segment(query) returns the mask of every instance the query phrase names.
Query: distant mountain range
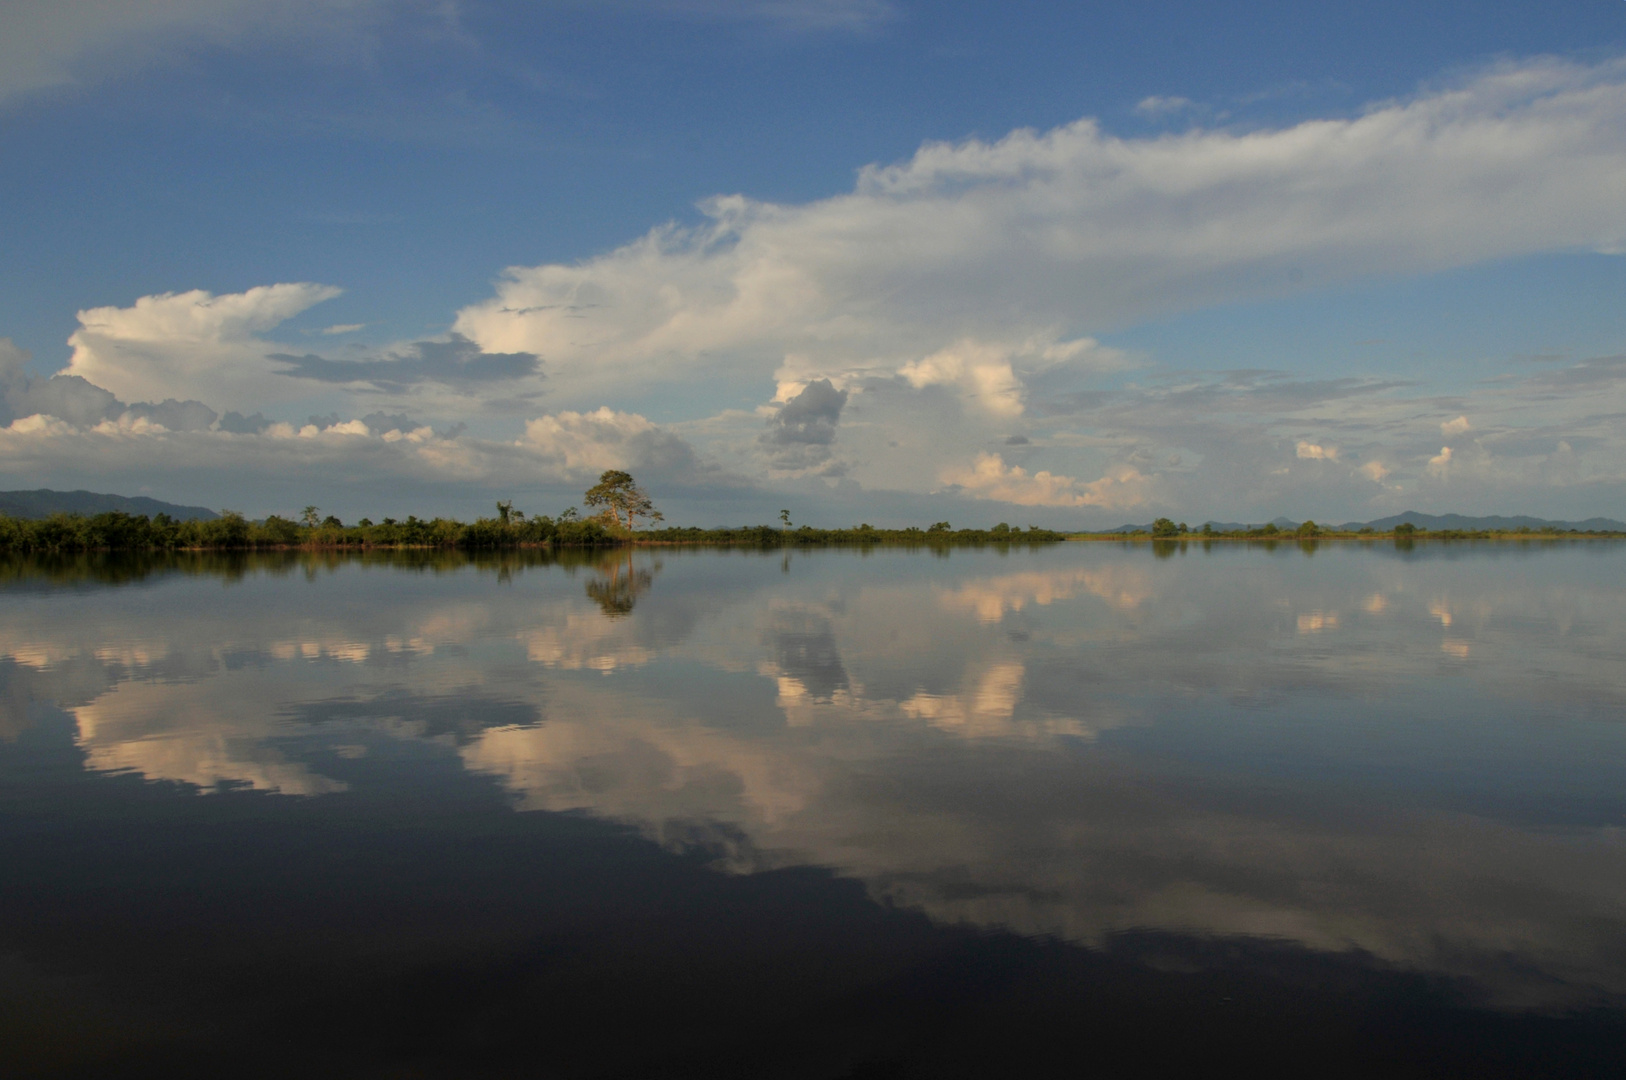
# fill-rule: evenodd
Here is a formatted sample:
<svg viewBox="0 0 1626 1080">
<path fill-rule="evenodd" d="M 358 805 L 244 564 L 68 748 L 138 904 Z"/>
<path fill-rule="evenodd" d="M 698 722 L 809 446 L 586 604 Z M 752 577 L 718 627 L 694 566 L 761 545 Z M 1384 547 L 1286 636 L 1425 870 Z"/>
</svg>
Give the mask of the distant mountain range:
<svg viewBox="0 0 1626 1080">
<path fill-rule="evenodd" d="M 1431 515 L 1410 510 L 1400 514 L 1365 522 L 1349 522 L 1341 524 L 1319 523 L 1325 528 L 1337 531 L 1357 531 L 1365 527 L 1381 532 L 1390 531 L 1400 524 L 1409 523 L 1420 529 L 1477 531 L 1492 530 L 1510 531 L 1521 530 L 1537 530 L 1551 526 L 1562 530 L 1599 531 L 1626 531 L 1626 522 L 1600 517 L 1595 517 L 1580 521 L 1555 521 L 1525 515 L 1476 517 L 1457 514 Z M 1250 523 L 1208 522 L 1215 531 L 1226 532 L 1260 528 L 1264 523 Z M 1152 524 L 1126 525 L 1103 531 L 1118 533 L 1151 532 Z M 1283 517 L 1279 517 L 1270 522 L 1280 529 L 1293 531 L 1302 523 Z M 1192 527 L 1200 531 L 1202 522 Z"/>
<path fill-rule="evenodd" d="M 26 519 L 42 519 L 57 513 L 75 513 L 89 516 L 114 511 L 150 517 L 162 512 L 177 520 L 197 519 L 212 520 L 219 516 L 215 511 L 202 507 L 177 505 L 142 496 L 133 497 L 84 491 L 60 492 L 48 489 L 0 492 L 0 515 Z"/>
</svg>

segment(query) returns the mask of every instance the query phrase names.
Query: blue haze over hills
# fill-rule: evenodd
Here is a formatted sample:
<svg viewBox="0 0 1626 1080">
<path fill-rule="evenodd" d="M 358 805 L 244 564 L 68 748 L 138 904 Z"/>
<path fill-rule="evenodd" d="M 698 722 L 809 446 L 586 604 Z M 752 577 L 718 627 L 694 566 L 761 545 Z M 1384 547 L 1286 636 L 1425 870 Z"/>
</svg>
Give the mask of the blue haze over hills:
<svg viewBox="0 0 1626 1080">
<path fill-rule="evenodd" d="M 130 497 L 114 494 L 97 493 L 84 490 L 63 492 L 45 489 L 0 492 L 0 515 L 26 519 L 42 519 L 58 513 L 82 514 L 88 516 L 115 511 L 134 515 L 153 516 L 164 513 L 177 520 L 212 520 L 220 517 L 216 512 L 203 507 L 179 505 L 143 496 Z"/>
<path fill-rule="evenodd" d="M 1488 531 L 1534 530 L 1551 527 L 1565 530 L 1592 531 L 1626 531 L 1626 522 L 1604 517 L 1593 517 L 1579 521 L 1550 520 L 1527 515 L 1505 516 L 1498 515 L 1472 516 L 1457 514 L 1432 515 L 1409 510 L 1402 513 L 1365 522 L 1348 522 L 1340 524 L 1323 524 L 1325 528 L 1340 531 L 1355 531 L 1368 527 L 1376 531 L 1390 531 L 1400 524 L 1410 524 L 1420 529 L 1436 530 Z M 1237 531 L 1260 527 L 1263 523 L 1246 523 L 1210 521 L 1209 525 L 1217 531 Z M 1151 522 L 1143 525 L 1126 524 L 1106 531 L 1123 533 L 1152 530 Z M 1302 523 L 1285 517 L 1277 517 L 1269 523 L 1283 529 L 1295 529 Z"/>
</svg>

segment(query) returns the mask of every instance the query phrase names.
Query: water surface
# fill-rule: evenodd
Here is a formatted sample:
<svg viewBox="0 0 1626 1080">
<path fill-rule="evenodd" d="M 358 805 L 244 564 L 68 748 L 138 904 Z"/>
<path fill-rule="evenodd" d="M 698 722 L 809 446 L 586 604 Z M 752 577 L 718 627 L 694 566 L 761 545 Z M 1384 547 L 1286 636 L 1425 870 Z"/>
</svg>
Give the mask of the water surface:
<svg viewBox="0 0 1626 1080">
<path fill-rule="evenodd" d="M 0 589 L 0 1055 L 25 1072 L 95 1075 L 139 1071 L 401 1075 L 945 1076 L 1034 1067 L 1132 1076 L 1235 1060 L 1326 1075 L 1620 1075 L 1626 1046 L 1626 547 L 1598 543 L 1123 546 L 795 552 L 623 551 L 596 559 L 270 556 L 11 562 Z"/>
</svg>

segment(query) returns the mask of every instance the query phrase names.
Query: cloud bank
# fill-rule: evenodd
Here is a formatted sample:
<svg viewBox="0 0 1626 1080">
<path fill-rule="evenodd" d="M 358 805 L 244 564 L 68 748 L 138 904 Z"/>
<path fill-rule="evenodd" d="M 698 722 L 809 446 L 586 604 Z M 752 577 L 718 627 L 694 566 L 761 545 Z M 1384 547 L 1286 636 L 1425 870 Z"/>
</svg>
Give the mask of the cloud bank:
<svg viewBox="0 0 1626 1080">
<path fill-rule="evenodd" d="M 571 483 L 597 467 L 644 468 L 671 478 L 725 476 L 850 507 L 896 505 L 893 495 L 1050 508 L 1084 523 L 1109 513 L 1294 513 L 1325 520 L 1389 512 L 1412 500 L 1543 513 L 1540 498 L 1600 499 L 1626 493 L 1626 368 L 1619 357 L 1586 357 L 1541 371 L 1513 370 L 1465 389 L 1354 374 L 1319 379 L 1255 370 L 1175 373 L 1100 340 L 1115 330 L 1221 303 L 1261 300 L 1382 275 L 1413 275 L 1542 252 L 1626 251 L 1626 59 L 1587 64 L 1543 59 L 1497 65 L 1470 78 L 1347 117 L 1254 131 L 1201 130 L 1149 138 L 1117 138 L 1091 120 L 984 141 L 927 144 L 906 161 L 862 168 L 851 192 L 799 205 L 723 196 L 704 201 L 700 225 L 669 224 L 590 260 L 506 269 L 489 299 L 462 308 L 443 337 L 373 346 L 289 347 L 278 327 L 339 292 L 333 285 L 287 282 L 220 296 L 196 289 L 81 311 L 68 365 L 52 379 L 6 368 L 3 468 L 16 476 L 49 462 L 89 470 L 111 440 L 251 437 L 293 468 L 352 438 L 373 448 L 333 451 L 358 478 L 385 466 L 501 482 L 506 467 Z M 120 443 L 118 467 L 170 460 Z M 865 4 L 797 8 L 859 12 Z"/>
<path fill-rule="evenodd" d="M 811 377 L 855 369 L 895 371 L 964 340 L 1008 352 L 1016 369 L 1040 363 L 1058 343 L 1209 304 L 1272 296 L 1370 275 L 1419 273 L 1534 252 L 1626 248 L 1626 205 L 1618 197 L 1618 178 L 1626 168 L 1626 61 L 1585 66 L 1553 60 L 1498 67 L 1463 85 L 1374 108 L 1358 117 L 1255 132 L 1203 131 L 1149 139 L 1118 139 L 1089 119 L 1043 133 L 1023 129 L 993 143 L 928 144 L 904 163 L 865 168 L 852 193 L 796 207 L 721 196 L 701 205 L 707 221 L 694 229 L 667 225 L 624 247 L 579 264 L 510 268 L 491 300 L 463 309 L 454 328 L 489 350 L 537 352 L 561 372 L 629 372 L 677 378 L 686 369 L 776 355 L 794 376 Z"/>
</svg>

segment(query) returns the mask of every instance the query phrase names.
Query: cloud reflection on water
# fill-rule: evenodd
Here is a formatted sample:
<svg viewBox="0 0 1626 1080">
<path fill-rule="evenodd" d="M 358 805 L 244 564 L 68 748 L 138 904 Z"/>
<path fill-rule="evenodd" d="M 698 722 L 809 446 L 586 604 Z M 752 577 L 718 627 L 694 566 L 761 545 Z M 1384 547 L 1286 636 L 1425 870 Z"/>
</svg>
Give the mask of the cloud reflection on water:
<svg viewBox="0 0 1626 1080">
<path fill-rule="evenodd" d="M 1553 1004 L 1626 993 L 1626 867 L 1617 794 L 1597 756 L 1620 748 L 1626 645 L 1624 552 L 1574 548 L 1401 558 L 1389 549 L 1324 548 L 1313 562 L 1295 553 L 1228 548 L 1165 561 L 1133 548 L 1075 546 L 1032 553 L 957 552 L 946 562 L 900 552 L 770 559 L 679 552 L 570 574 L 560 567 L 520 566 L 502 579 L 472 572 L 417 574 L 339 564 L 304 584 L 253 572 L 227 590 L 208 577 L 165 576 L 152 587 L 17 596 L 0 622 L 9 732 L 27 725 L 25 698 L 70 712 L 87 766 L 212 790 L 238 785 L 292 796 L 338 793 L 364 781 L 345 769 L 378 740 L 421 744 L 500 784 L 523 810 L 588 810 L 678 846 L 704 841 L 738 872 L 812 862 L 865 881 L 873 893 L 939 918 L 1093 943 L 1132 929 L 1270 937 L 1470 978 L 1501 1004 Z"/>
</svg>

